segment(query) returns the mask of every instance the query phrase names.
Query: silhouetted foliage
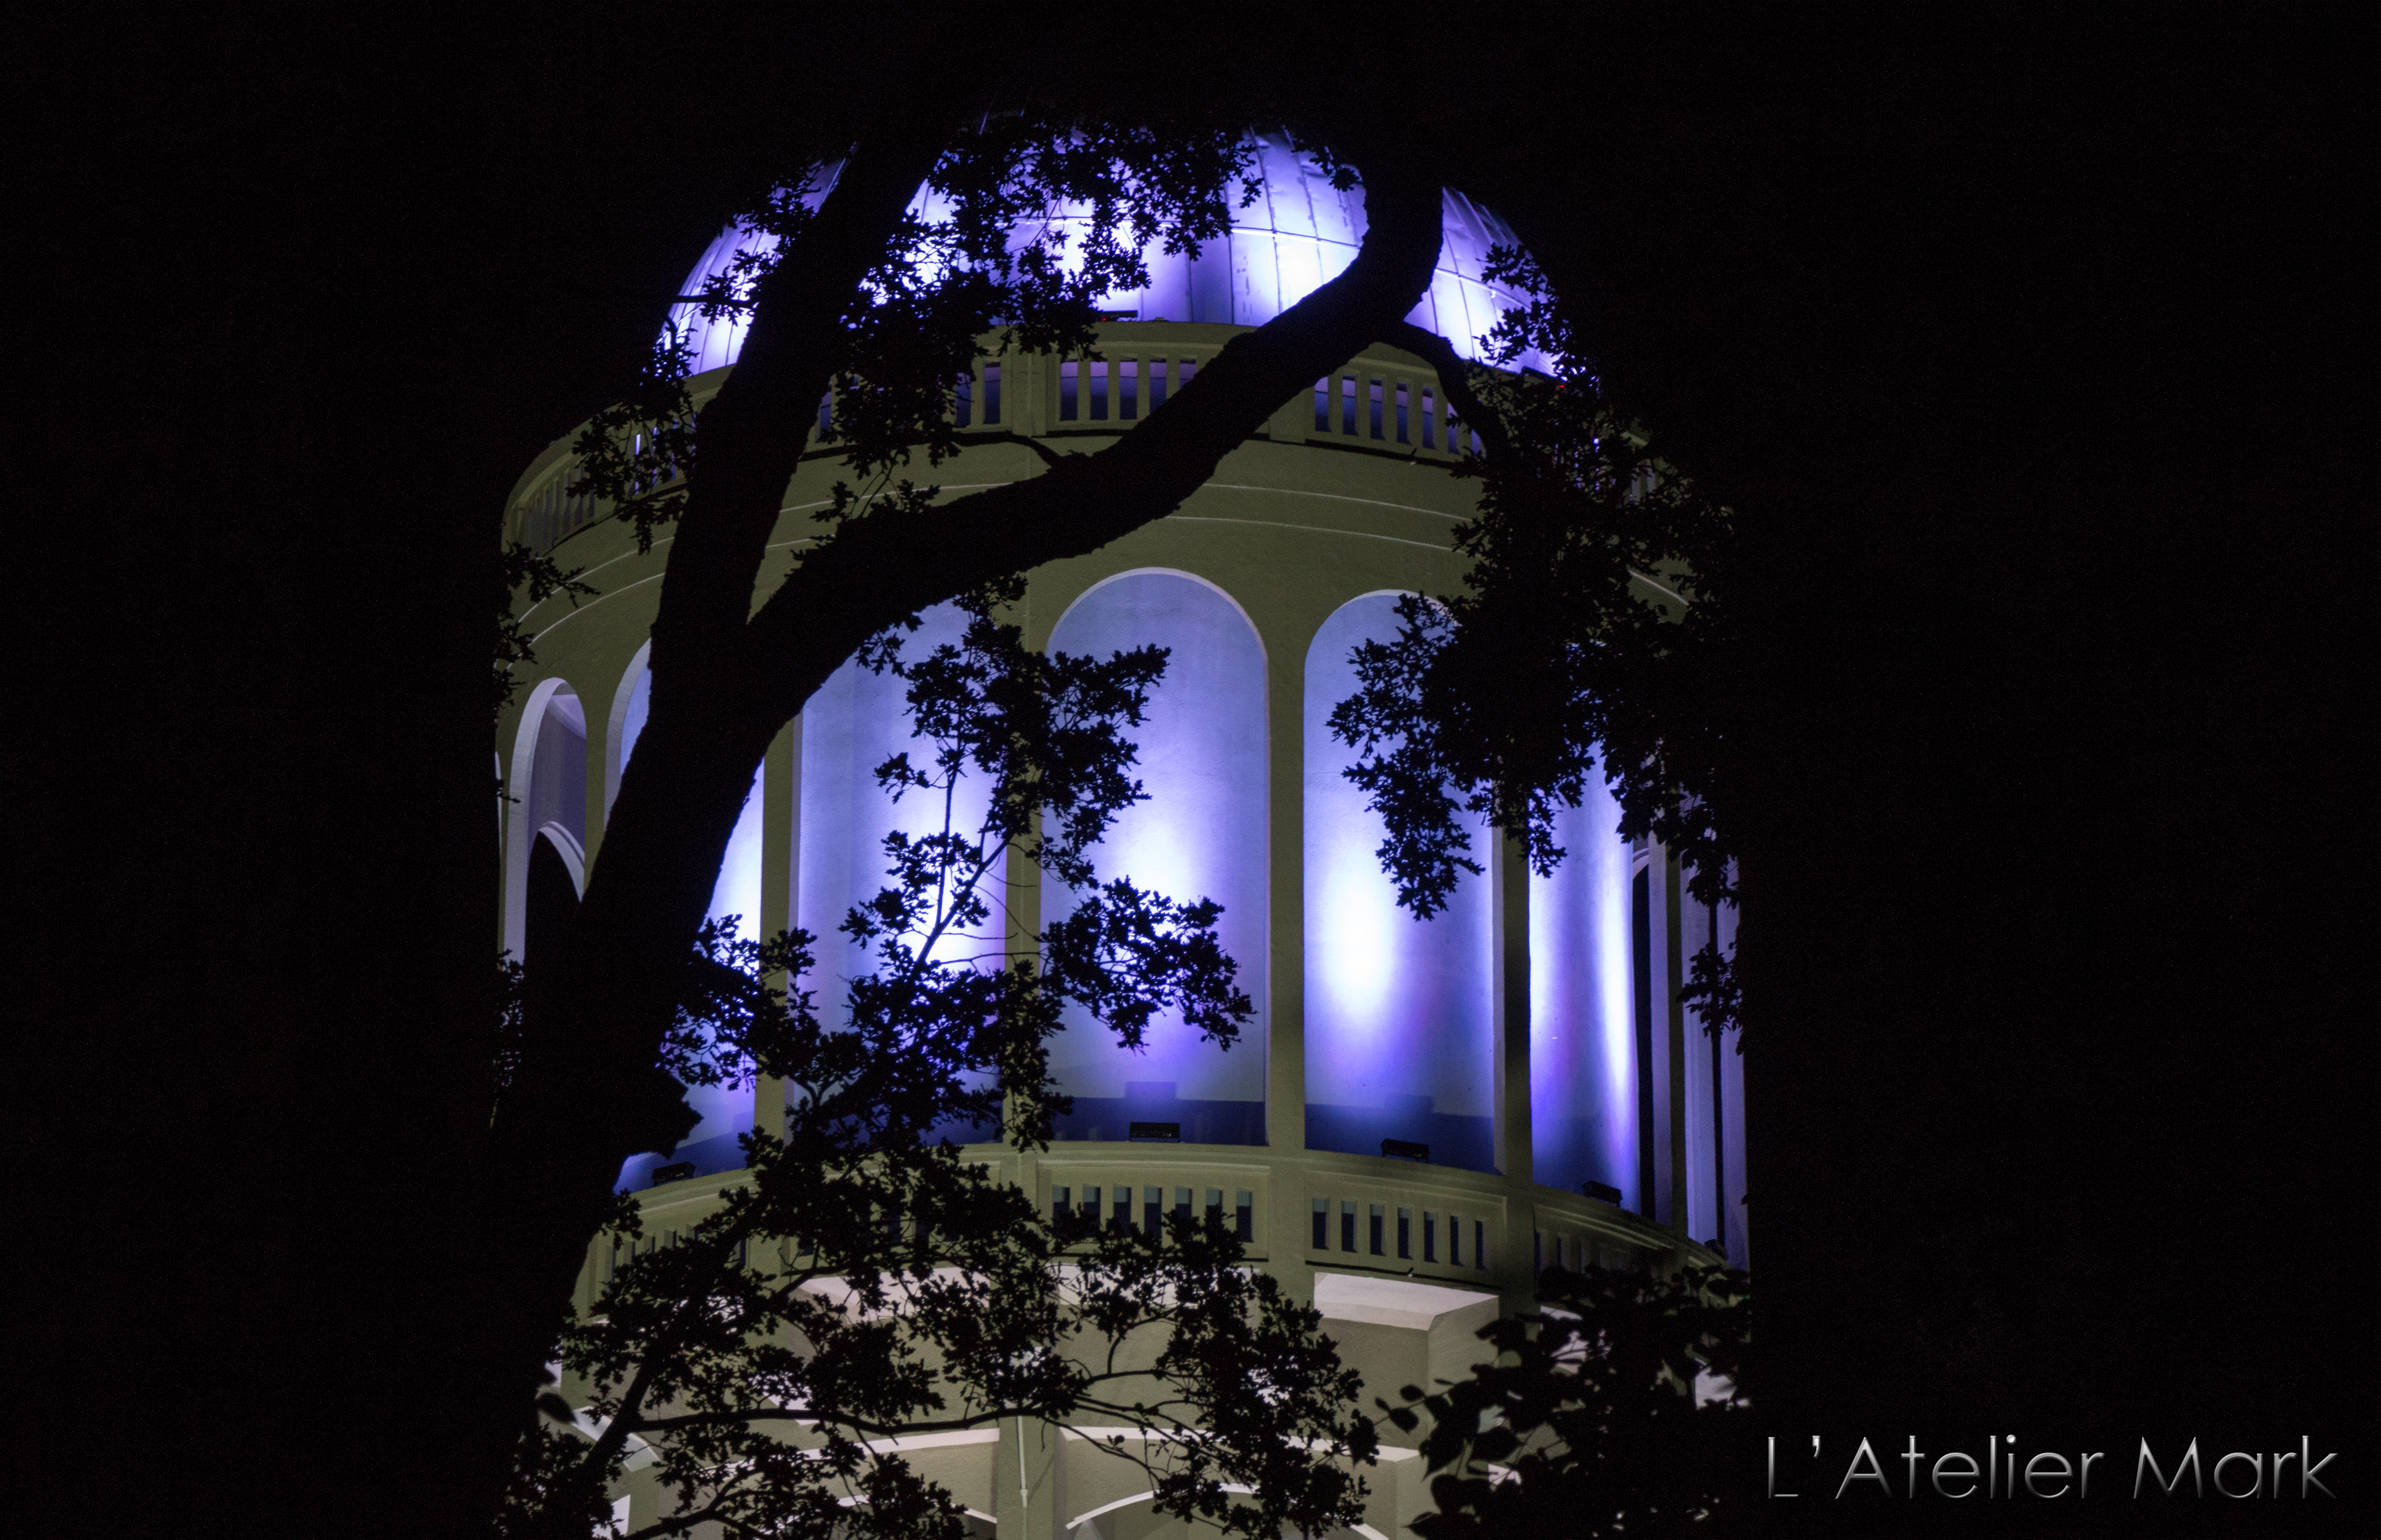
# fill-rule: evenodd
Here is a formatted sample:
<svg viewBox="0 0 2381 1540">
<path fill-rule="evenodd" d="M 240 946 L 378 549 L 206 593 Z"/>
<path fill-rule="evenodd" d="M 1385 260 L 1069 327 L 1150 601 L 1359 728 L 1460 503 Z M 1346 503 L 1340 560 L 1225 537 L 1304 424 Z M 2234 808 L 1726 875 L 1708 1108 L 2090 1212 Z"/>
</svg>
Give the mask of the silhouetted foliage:
<svg viewBox="0 0 2381 1540">
<path fill-rule="evenodd" d="M 1400 598 L 1398 636 L 1355 649 L 1359 691 L 1331 714 L 1332 732 L 1359 752 L 1347 776 L 1365 791 L 1388 829 L 1379 852 L 1405 906 L 1426 917 L 1445 904 L 1463 872 L 1481 873 L 1465 823 L 1479 818 L 1517 838 L 1534 870 L 1548 874 L 1566 854 L 1552 832 L 1557 808 L 1580 806 L 1590 775 L 1600 773 L 1618 797 L 1623 836 L 1653 834 L 1682 862 L 1695 898 L 1715 905 L 1735 901 L 1736 853 L 1726 815 L 1737 622 L 1728 602 L 1734 550 L 1729 510 L 1712 503 L 1679 469 L 1652 453 L 1646 434 L 1606 393 L 1571 317 L 1525 252 L 1496 248 L 1491 273 L 1532 298 L 1497 325 L 1491 357 L 1507 366 L 1532 348 L 1554 360 L 1555 375 L 1468 365 L 1443 339 L 1408 325 L 1399 339 L 1431 361 L 1481 446 L 1456 471 L 1480 481 L 1478 512 L 1456 530 L 1454 548 L 1472 562 L 1457 593 Z M 1732 959 L 1714 939 L 1694 958 L 1689 991 L 1711 1033 L 1740 1025 Z"/>
<path fill-rule="evenodd" d="M 583 1410 L 554 1400 L 519 1442 L 505 1513 L 513 1533 L 584 1533 L 631 1458 L 654 1460 L 677 1506 L 653 1535 L 714 1522 L 735 1535 L 837 1526 L 860 1534 L 950 1532 L 948 1502 L 869 1438 L 1087 1412 L 1152 1432 L 1116 1449 L 1146 1464 L 1161 1508 L 1254 1535 L 1354 1522 L 1374 1435 L 1315 1321 L 1217 1232 L 1075 1238 L 959 1162 L 949 1134 L 1040 1144 L 1065 1104 L 1048 1083 L 1047 1038 L 1073 1005 L 1130 1045 L 1161 1009 L 1227 1045 L 1250 1008 L 1214 935 L 1217 907 L 1093 881 L 1085 851 L 1138 792 L 1123 737 L 1163 659 L 1146 650 L 1102 662 L 1032 657 L 995 617 L 1023 568 L 1091 550 L 1174 508 L 1292 392 L 1376 339 L 1421 349 L 1484 444 L 1483 511 L 1462 532 L 1472 589 L 1437 609 L 1410 603 L 1400 642 L 1361 657 L 1364 692 L 1335 719 L 1391 822 L 1386 858 L 1408 904 L 1428 914 L 1464 864 L 1456 799 L 1520 834 L 1541 869 L 1559 859 L 1545 821 L 1609 745 L 1630 825 L 1662 831 L 1727 892 L 1698 715 L 1638 699 L 1700 678 L 1721 629 L 1700 556 L 1725 544 L 1726 519 L 1655 461 L 1577 368 L 1552 384 L 1470 370 L 1445 341 L 1405 325 L 1439 242 L 1438 179 L 1386 155 L 1366 160 L 1368 234 L 1349 271 L 1225 349 L 1128 436 L 1092 455 L 1026 442 L 1047 473 L 954 496 L 897 478 L 921 449 L 933 465 L 955 449 L 953 395 L 988 332 L 1025 350 L 1088 351 L 1099 293 L 1144 284 L 1143 246 L 1180 247 L 1222 233 L 1248 153 L 1239 129 L 1192 123 L 1126 129 L 1036 106 L 947 130 L 904 123 L 770 189 L 739 216 L 753 248 L 690 300 L 704 316 L 751 319 L 738 369 L 698 410 L 684 335 L 665 332 L 639 379 L 580 433 L 573 493 L 609 506 L 645 552 L 675 527 L 652 650 L 652 710 L 557 968 L 533 971 L 497 1109 L 496 1143 L 554 1236 L 549 1269 L 597 1225 L 601 1157 L 684 1131 L 653 1062 L 684 1083 L 781 1080 L 788 1120 L 746 1141 L 751 1178 L 673 1245 L 644 1250 L 628 1205 L 609 1207 L 617 1261 L 595 1314 L 562 1328 L 561 1362 L 592 1399 Z M 829 1022 L 804 989 L 812 936 L 735 942 L 698 910 L 761 745 L 853 651 L 904 679 L 928 756 L 894 755 L 877 772 L 890 791 L 943 799 L 943 828 L 885 840 L 888 885 L 842 923 L 873 959 Z M 763 552 L 821 404 L 848 472 L 788 576 L 753 605 Z M 1076 907 L 1036 936 L 997 924 L 987 885 L 1016 857 L 1080 892 Z M 911 661 L 900 650 L 901 617 L 959 594 L 972 617 L 964 642 Z M 1508 325 L 1508 350 L 1535 344 L 1562 324 L 1550 300 Z M 989 782 L 989 812 L 973 829 L 951 822 L 964 778 Z M 1056 215 L 1090 235 L 1061 260 Z M 552 593 L 572 580 L 556 567 L 521 572 Z M 931 219 L 906 206 L 922 177 L 938 202 Z"/>
<path fill-rule="evenodd" d="M 1734 1526 L 1713 1522 L 1740 1515 L 1728 1496 L 1743 1488 L 1740 1431 L 1748 1418 L 1740 1387 L 1751 1332 L 1746 1275 L 1696 1264 L 1669 1277 L 1590 1266 L 1581 1273 L 1549 1268 L 1538 1278 L 1538 1313 L 1498 1319 L 1478 1333 L 1499 1355 L 1468 1379 L 1431 1395 L 1407 1386 L 1400 1407 L 1377 1401 L 1396 1425 L 1410 1432 L 1426 1411 L 1432 1424 L 1422 1443 L 1436 1509 L 1411 1525 L 1426 1540 L 1536 1534 L 1600 1536 L 1728 1533 Z"/>
<path fill-rule="evenodd" d="M 1089 850 L 1142 791 L 1127 738 L 1166 662 L 1162 648 L 1094 658 L 1029 654 L 994 609 L 1012 587 L 971 594 L 964 639 L 910 658 L 897 627 L 861 650 L 864 665 L 902 678 L 923 763 L 901 752 L 876 767 L 882 787 L 940 803 L 939 829 L 884 838 L 888 885 L 848 911 L 842 929 L 873 953 L 873 970 L 848 983 L 845 1011 L 823 1019 L 806 987 L 812 937 L 798 931 L 756 943 L 709 923 L 661 1057 L 683 1083 L 785 1082 L 785 1125 L 744 1137 L 751 1175 L 689 1230 L 657 1245 L 625 1196 L 611 1225 L 613 1269 L 592 1313 L 563 1328 L 559 1361 L 590 1392 L 582 1409 L 548 1391 L 519 1447 L 503 1531 L 582 1536 L 609 1514 L 608 1493 L 635 1457 L 651 1456 L 676 1506 L 646 1536 L 716 1522 L 725 1535 L 958 1536 L 960 1518 L 948 1495 L 868 1440 L 1085 1413 L 1151 1435 L 1098 1446 L 1145 1467 L 1160 1508 L 1254 1536 L 1354 1522 L 1374 1437 L 1313 1312 L 1242 1262 L 1240 1242 L 1219 1224 L 1171 1218 L 1163 1238 L 1123 1228 L 1086 1237 L 961 1161 L 946 1131 L 995 1125 L 1019 1149 L 1042 1146 L 1068 1101 L 1051 1087 L 1045 1044 L 1070 1003 L 1133 1045 L 1154 1013 L 1172 1012 L 1228 1050 L 1252 1008 L 1213 931 L 1220 906 L 1152 895 L 1120 876 L 1094 886 Z M 1000 924 L 987 890 L 1014 852 L 1085 895 L 1073 912 L 1036 937 Z M 963 781 L 989 781 L 988 808 L 974 828 L 956 822 Z"/>
<path fill-rule="evenodd" d="M 1252 201 L 1252 153 L 1239 131 L 1210 126 L 1090 126 L 1066 110 L 1022 110 L 990 116 L 937 159 L 927 180 L 936 217 L 905 210 L 891 231 L 885 251 L 844 304 L 830 371 L 830 434 L 861 484 L 838 482 L 820 522 L 842 523 L 883 496 L 900 507 L 923 507 L 939 490 L 889 478 L 921 452 L 934 466 L 960 447 L 951 409 L 957 384 L 970 373 L 984 333 L 999 333 L 998 348 L 1089 355 L 1100 295 L 1147 284 L 1146 247 L 1177 253 L 1227 232 L 1230 187 Z M 589 421 L 573 445 L 580 469 L 571 491 L 612 501 L 632 523 L 641 551 L 684 510 L 698 450 L 697 411 L 685 385 L 691 360 L 683 333 L 666 329 L 631 388 Z M 747 246 L 690 299 L 706 322 L 752 313 L 757 287 L 800 242 L 842 164 L 812 167 L 736 214 Z M 1090 214 L 1083 226 L 1059 216 Z"/>
<path fill-rule="evenodd" d="M 520 666 L 533 662 L 531 634 L 523 617 L 530 609 L 556 594 L 567 596 L 575 606 L 579 597 L 594 595 L 597 591 L 552 558 L 519 542 L 508 542 L 500 553 L 495 593 L 495 635 L 493 651 L 492 711 L 499 713 L 516 697 Z"/>
</svg>

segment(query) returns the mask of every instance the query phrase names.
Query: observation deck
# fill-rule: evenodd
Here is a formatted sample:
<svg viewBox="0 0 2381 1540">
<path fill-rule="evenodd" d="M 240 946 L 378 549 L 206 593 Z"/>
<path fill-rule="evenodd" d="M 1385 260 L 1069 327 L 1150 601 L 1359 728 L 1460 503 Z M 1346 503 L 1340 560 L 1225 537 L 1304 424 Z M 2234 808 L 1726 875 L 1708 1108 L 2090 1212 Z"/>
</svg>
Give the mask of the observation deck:
<svg viewBox="0 0 2381 1540">
<path fill-rule="evenodd" d="M 1486 869 L 1429 923 L 1399 911 L 1373 851 L 1381 838 L 1325 721 L 1352 686 L 1349 650 L 1391 627 L 1396 595 L 1454 592 L 1463 576 L 1448 537 L 1474 509 L 1475 483 L 1451 473 L 1472 446 L 1421 359 L 1372 348 L 1279 407 L 1177 511 L 1091 555 L 1033 568 L 1016 615 L 1030 647 L 1093 654 L 1154 641 L 1174 650 L 1139 738 L 1150 800 L 1120 819 L 1097 861 L 1176 898 L 1213 897 L 1257 1014 L 1228 1054 L 1157 1022 L 1138 1057 L 1079 1021 L 1053 1045 L 1053 1075 L 1082 1109 L 1044 1152 L 971 1143 L 961 1155 L 1036 1203 L 1145 1229 L 1171 1210 L 1221 1208 L 1256 1264 L 1315 1306 L 1370 1395 L 1463 1374 L 1482 1324 L 1528 1305 L 1541 1265 L 1670 1268 L 1695 1257 L 1746 1265 L 1741 1062 L 1679 1003 L 1685 960 L 1726 917 L 1692 905 L 1668 852 L 1617 837 L 1618 809 L 1600 787 L 1557 831 L 1573 858 L 1543 878 L 1483 830 L 1473 851 Z M 537 663 L 499 727 L 505 870 L 499 942 L 518 956 L 539 951 L 540 914 L 573 901 L 601 853 L 604 821 L 644 718 L 646 643 L 672 539 L 665 529 L 645 556 L 609 509 L 568 498 L 568 440 L 542 454 L 516 485 L 508 531 L 581 571 L 599 595 L 529 612 Z M 835 939 L 841 911 L 882 879 L 878 838 L 901 821 L 866 770 L 907 739 L 897 696 L 847 666 L 779 735 L 756 775 L 711 908 L 757 936 L 799 925 L 824 938 L 815 982 L 824 1007 L 858 966 Z M 1043 449 L 1089 453 L 1146 422 L 1243 326 L 1142 320 L 1103 323 L 1093 360 L 987 352 L 968 379 L 955 456 L 903 472 L 953 494 L 1042 474 Z M 904 1452 L 990 1523 L 1026 1509 L 1025 1533 L 1116 1540 L 1138 1499 L 1102 1461 L 1065 1455 L 1078 1430 L 1002 1429 Z M 673 1155 L 641 1157 L 623 1171 L 653 1246 L 687 1231 L 743 1178 L 736 1137 L 783 1118 L 784 1088 L 764 1079 L 751 1094 L 691 1091 L 702 1123 Z M 759 579 L 766 593 L 817 538 L 842 452 L 812 423 Z M 1370 1530 L 1386 1536 L 1429 1505 L 1410 1439 L 1388 1430 Z M 1036 931 L 1068 898 L 1024 880 L 1003 896 L 1013 924 Z M 577 1302 L 590 1310 L 618 1257 L 606 1241 L 590 1252 Z M 1132 1123 L 1175 1124 L 1178 1142 L 1124 1138 Z M 1383 1155 L 1384 1140 L 1428 1147 L 1427 1162 Z M 715 369 L 692 382 L 700 402 L 727 377 Z M 657 1170 L 683 1163 L 695 1174 L 653 1184 Z"/>
</svg>

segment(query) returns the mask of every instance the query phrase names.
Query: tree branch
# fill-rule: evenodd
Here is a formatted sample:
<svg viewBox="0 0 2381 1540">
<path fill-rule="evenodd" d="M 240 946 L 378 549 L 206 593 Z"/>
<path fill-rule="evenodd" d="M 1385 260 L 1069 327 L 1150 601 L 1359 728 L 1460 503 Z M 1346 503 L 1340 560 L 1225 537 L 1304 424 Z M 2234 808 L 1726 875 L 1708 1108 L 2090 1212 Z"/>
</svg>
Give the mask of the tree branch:
<svg viewBox="0 0 2381 1540">
<path fill-rule="evenodd" d="M 824 1415 L 811 1409 L 774 1408 L 679 1414 L 649 1420 L 641 1425 L 648 1432 L 672 1432 L 689 1428 L 729 1426 L 770 1423 L 792 1423 L 816 1425 L 832 1424 L 836 1429 L 863 1436 L 904 1436 L 925 1433 L 967 1431 L 1017 1416 L 1040 1417 L 1043 1410 L 1026 1407 L 970 1413 L 961 1416 L 886 1424 L 846 1415 Z"/>
<path fill-rule="evenodd" d="M 650 1351 L 641 1357 L 632 1378 L 602 1434 L 594 1439 L 585 1459 L 592 1470 L 604 1471 L 630 1436 L 641 1432 L 648 1426 L 639 1412 L 650 1388 L 654 1367 L 667 1364 L 689 1323 L 689 1315 L 704 1308 L 703 1302 L 683 1302 Z M 717 1253 L 724 1261 L 728 1247 L 724 1241 L 713 1243 Z"/>
<path fill-rule="evenodd" d="M 1486 451 L 1493 456 L 1503 456 L 1508 446 L 1501 419 L 1486 407 L 1471 386 L 1467 364 L 1445 337 L 1409 322 L 1401 322 L 1385 331 L 1381 339 L 1412 351 L 1431 365 L 1449 400 L 1458 408 L 1461 422 L 1481 435 Z"/>
<path fill-rule="evenodd" d="M 1020 569 L 1094 550 L 1174 510 L 1282 404 L 1383 335 L 1417 303 L 1439 251 L 1442 201 L 1436 178 L 1383 164 L 1368 177 L 1370 229 L 1350 267 L 1261 329 L 1236 338 L 1162 409 L 1096 456 L 1059 456 L 1043 476 L 912 513 L 887 511 L 852 520 L 803 560 L 754 615 L 755 582 L 817 399 L 841 361 L 847 311 L 946 141 L 948 119 L 916 113 L 881 126 L 847 165 L 833 197 L 765 279 L 738 366 L 702 411 L 701 445 L 653 629 L 651 712 L 634 760 L 624 774 L 602 854 L 557 955 L 530 968 L 521 1074 L 491 1131 L 489 1179 L 478 1185 L 477 1239 L 488 1254 L 533 1253 L 539 1277 L 499 1302 L 511 1373 L 526 1391 L 567 1302 L 624 1155 L 672 1145 L 690 1124 L 679 1086 L 656 1065 L 656 1051 L 682 994 L 685 963 L 753 771 L 772 737 L 868 636 L 908 615 Z"/>
<path fill-rule="evenodd" d="M 747 638 L 744 681 L 769 692 L 772 722 L 788 720 L 844 658 L 890 618 L 933 605 L 989 580 L 1064 557 L 1088 553 L 1171 512 L 1210 478 L 1223 457 L 1251 435 L 1286 401 L 1392 328 L 1420 300 L 1441 241 L 1442 197 L 1436 180 L 1386 167 L 1367 178 L 1369 228 L 1349 268 L 1258 330 L 1235 338 L 1159 411 L 1097 455 L 1061 458 L 1040 478 L 990 489 L 912 514 L 880 514 L 848 523 L 833 542 L 810 553 L 753 617 Z"/>
<path fill-rule="evenodd" d="M 702 450 L 688 482 L 688 500 L 653 629 L 653 713 L 661 714 L 667 682 L 728 652 L 750 610 L 750 597 L 786 485 L 800 458 L 804 436 L 786 424 L 806 421 L 842 358 L 844 317 L 869 271 L 884 259 L 906 204 L 932 171 L 948 137 L 948 122 L 931 114 L 913 114 L 882 124 L 853 153 L 801 238 L 785 243 L 778 261 L 754 287 L 751 324 L 736 364 L 701 415 Z"/>
<path fill-rule="evenodd" d="M 996 434 L 971 434 L 963 442 L 970 447 L 990 444 L 1007 444 L 1018 446 L 1032 453 L 1046 465 L 1054 467 L 1081 457 L 1074 454 L 1061 454 L 1038 439 L 1008 431 Z"/>
<path fill-rule="evenodd" d="M 714 1519 L 726 1506 L 724 1497 L 700 1509 L 663 1516 L 651 1524 L 626 1536 L 623 1540 L 661 1540 L 661 1537 L 686 1534 L 696 1527 Z"/>
</svg>

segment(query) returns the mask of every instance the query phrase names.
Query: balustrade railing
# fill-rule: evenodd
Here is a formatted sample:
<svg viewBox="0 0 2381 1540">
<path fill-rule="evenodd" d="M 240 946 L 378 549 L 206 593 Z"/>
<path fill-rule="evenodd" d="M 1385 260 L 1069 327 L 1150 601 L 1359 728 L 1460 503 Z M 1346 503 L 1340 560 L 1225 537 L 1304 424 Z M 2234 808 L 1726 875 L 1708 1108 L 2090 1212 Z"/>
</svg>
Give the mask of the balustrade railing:
<svg viewBox="0 0 2381 1540">
<path fill-rule="evenodd" d="M 1667 1270 L 1685 1256 L 1704 1252 L 1608 1199 L 1533 1189 L 1521 1209 L 1502 1179 L 1470 1172 L 1402 1176 L 1396 1162 L 1354 1164 L 1340 1156 L 1285 1161 L 1135 1160 L 1119 1155 L 1053 1153 L 1035 1179 L 1038 1203 L 1063 1234 L 1081 1241 L 1103 1232 L 1137 1233 L 1164 1242 L 1171 1220 L 1220 1225 L 1261 1262 L 1282 1238 L 1266 1205 L 1273 1201 L 1299 1204 L 1305 1217 L 1280 1216 L 1297 1227 L 1305 1265 L 1326 1270 L 1386 1273 L 1469 1288 L 1504 1288 L 1552 1266 Z M 681 1243 L 744 1172 L 689 1183 L 660 1182 L 643 1201 L 651 1216 L 645 1234 L 632 1241 L 605 1236 L 592 1247 L 581 1295 L 587 1308 L 629 1257 Z M 806 1244 L 793 1240 L 753 1251 L 754 1257 L 782 1253 L 788 1263 L 809 1253 Z M 988 1179 L 1004 1181 L 1004 1162 L 972 1162 Z"/>
<path fill-rule="evenodd" d="M 949 421 L 963 438 L 1022 434 L 1036 436 L 1125 432 L 1161 408 L 1220 352 L 1222 344 L 1113 336 L 1104 341 L 1098 358 L 1056 359 L 1011 353 L 982 357 L 957 384 Z M 1480 439 L 1460 419 L 1434 373 L 1389 358 L 1361 357 L 1314 382 L 1311 414 L 1293 403 L 1274 416 L 1270 432 L 1276 441 L 1318 443 L 1442 463 L 1480 452 Z M 516 505 L 512 536 L 542 554 L 611 511 L 610 503 L 568 490 L 579 472 L 577 458 L 566 453 L 536 479 Z M 806 454 L 834 452 L 832 394 L 822 397 L 807 436 Z"/>
</svg>

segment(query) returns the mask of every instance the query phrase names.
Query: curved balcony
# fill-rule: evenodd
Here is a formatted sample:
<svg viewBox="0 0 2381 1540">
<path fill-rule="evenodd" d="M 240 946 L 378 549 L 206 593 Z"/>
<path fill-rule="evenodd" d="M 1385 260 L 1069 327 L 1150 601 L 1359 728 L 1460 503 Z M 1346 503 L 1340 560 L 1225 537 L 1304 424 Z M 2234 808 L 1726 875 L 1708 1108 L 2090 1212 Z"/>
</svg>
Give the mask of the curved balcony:
<svg viewBox="0 0 2381 1540">
<path fill-rule="evenodd" d="M 1013 437 L 1050 442 L 1115 437 L 1144 421 L 1247 326 L 1133 321 L 1100 324 L 1095 358 L 1069 359 L 992 349 L 998 334 L 983 338 L 986 350 L 959 390 L 952 420 L 962 439 L 987 445 Z M 1305 445 L 1444 466 L 1478 448 L 1427 364 L 1402 350 L 1381 346 L 1357 357 L 1276 410 L 1259 435 L 1265 442 Z M 569 490 L 577 465 L 568 434 L 541 454 L 514 486 L 506 536 L 544 553 L 612 513 L 611 504 Z M 823 401 L 802 459 L 836 459 L 842 452 L 827 434 L 828 405 Z M 696 374 L 689 385 L 698 407 L 723 385 L 732 365 Z M 1068 448 L 1089 451 L 1095 444 L 1077 442 Z"/>
</svg>

